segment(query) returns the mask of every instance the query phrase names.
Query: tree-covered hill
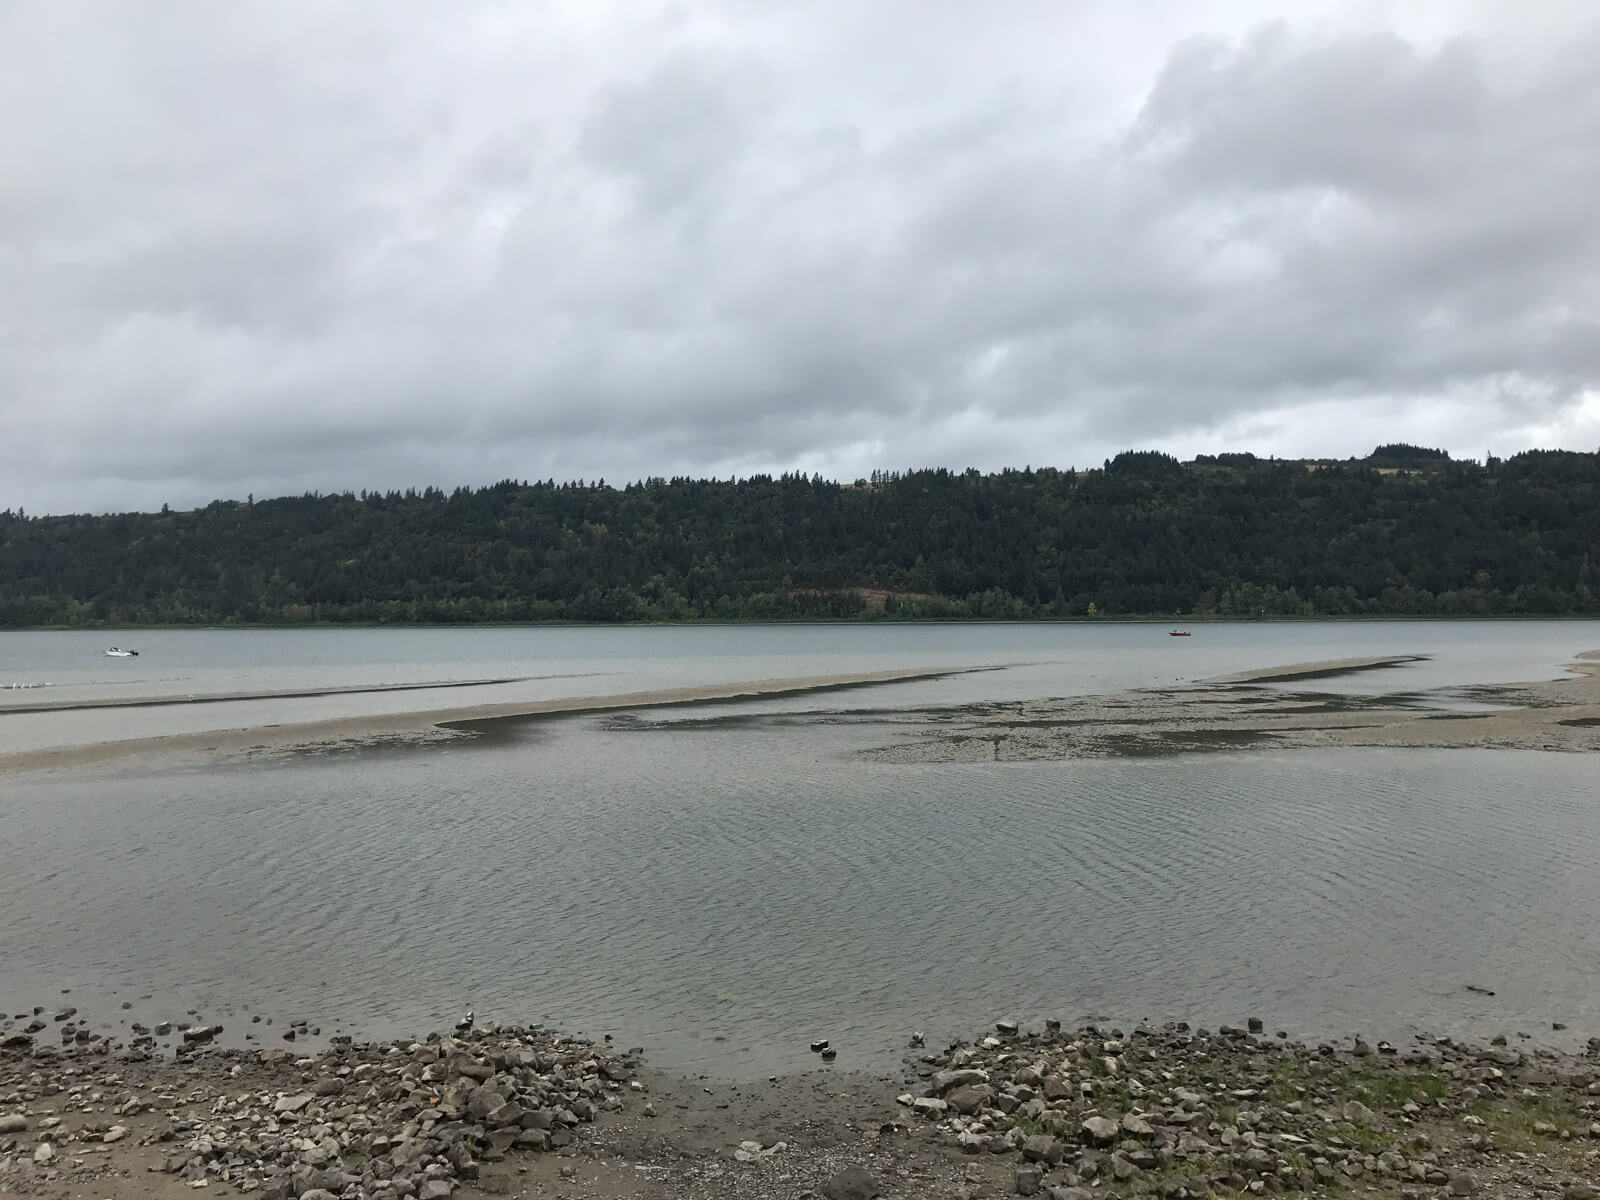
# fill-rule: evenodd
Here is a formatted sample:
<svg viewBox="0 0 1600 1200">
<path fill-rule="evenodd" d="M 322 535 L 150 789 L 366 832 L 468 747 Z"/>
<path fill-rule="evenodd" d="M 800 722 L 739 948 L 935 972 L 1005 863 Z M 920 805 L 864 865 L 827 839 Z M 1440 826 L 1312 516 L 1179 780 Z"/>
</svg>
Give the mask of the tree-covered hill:
<svg viewBox="0 0 1600 1200">
<path fill-rule="evenodd" d="M 721 481 L 655 479 L 627 486 L 506 482 L 473 491 L 306 496 L 154 514 L 31 517 L 0 513 L 0 627 L 110 623 L 577 621 L 839 617 L 1049 617 L 1148 614 L 1600 614 L 1600 454 L 1532 452 L 1481 466 L 1410 446 L 1388 446 L 1366 461 L 1320 464 L 1219 455 L 1187 464 L 1154 452 L 1122 454 L 1097 471 L 1016 470 L 990 475 L 933 470 L 883 474 L 851 486 L 802 476 Z"/>
</svg>

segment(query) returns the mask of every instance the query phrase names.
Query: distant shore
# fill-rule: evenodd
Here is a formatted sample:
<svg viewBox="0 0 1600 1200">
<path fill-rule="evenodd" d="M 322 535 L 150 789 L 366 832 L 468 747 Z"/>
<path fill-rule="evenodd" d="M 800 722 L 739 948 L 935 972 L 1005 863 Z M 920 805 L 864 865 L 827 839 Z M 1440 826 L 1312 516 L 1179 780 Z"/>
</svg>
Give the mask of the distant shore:
<svg viewBox="0 0 1600 1200">
<path fill-rule="evenodd" d="M 1159 613 L 1010 618 L 972 617 L 920 617 L 885 614 L 858 616 L 761 619 L 695 618 L 603 622 L 558 620 L 534 621 L 393 622 L 377 621 L 234 622 L 211 624 L 99 624 L 0 626 L 0 633 L 101 633 L 337 630 L 592 629 L 700 627 L 869 626 L 1071 625 L 1075 626 L 1164 625 L 1175 627 L 1215 625 L 1366 623 L 1402 622 L 1447 624 L 1486 621 L 1500 623 L 1569 622 L 1600 622 L 1600 613 L 1443 614 L 1381 613 L 1339 614 L 1264 614 L 1257 616 L 1174 614 Z"/>
</svg>

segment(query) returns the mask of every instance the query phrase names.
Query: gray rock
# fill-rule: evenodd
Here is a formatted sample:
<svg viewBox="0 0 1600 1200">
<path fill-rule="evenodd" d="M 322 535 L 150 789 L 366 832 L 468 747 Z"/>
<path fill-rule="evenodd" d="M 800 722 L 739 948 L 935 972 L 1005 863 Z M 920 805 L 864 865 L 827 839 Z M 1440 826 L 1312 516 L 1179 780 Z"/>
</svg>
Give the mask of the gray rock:
<svg viewBox="0 0 1600 1200">
<path fill-rule="evenodd" d="M 880 1195 L 878 1183 L 864 1167 L 853 1166 L 840 1171 L 824 1185 L 823 1193 L 827 1200 L 873 1200 Z"/>
<path fill-rule="evenodd" d="M 297 1114 L 309 1106 L 315 1098 L 310 1092 L 301 1094 L 285 1096 L 276 1101 L 273 1108 L 275 1114 Z"/>
<path fill-rule="evenodd" d="M 950 1107 L 956 1111 L 965 1115 L 972 1115 L 985 1105 L 994 1099 L 995 1093 L 991 1087 L 983 1084 L 968 1084 L 954 1089 L 945 1098 Z"/>
<path fill-rule="evenodd" d="M 1040 1163 L 1050 1166 L 1055 1166 L 1061 1161 L 1065 1148 L 1062 1143 L 1050 1135 L 1041 1134 L 1027 1138 L 1022 1147 L 1022 1155 L 1028 1162 Z"/>
<path fill-rule="evenodd" d="M 26 1116 L 19 1114 L 0 1115 L 0 1135 L 18 1133 L 26 1131 L 29 1126 L 29 1121 Z"/>
<path fill-rule="evenodd" d="M 418 1192 L 419 1200 L 444 1200 L 452 1194 L 455 1186 L 450 1181 L 443 1179 L 434 1179 L 424 1182 Z"/>
<path fill-rule="evenodd" d="M 466 1110 L 469 1116 L 475 1120 L 483 1120 L 491 1114 L 505 1105 L 505 1097 L 498 1091 L 486 1085 L 474 1089 L 467 1097 Z"/>
<path fill-rule="evenodd" d="M 1088 1141 L 1103 1144 L 1110 1144 L 1118 1138 L 1120 1130 L 1119 1124 L 1107 1118 L 1095 1116 L 1086 1119 L 1082 1122 L 1081 1129 Z"/>
<path fill-rule="evenodd" d="M 1129 1136 L 1148 1139 L 1156 1136 L 1153 1128 L 1146 1120 L 1134 1113 L 1127 1113 L 1120 1122 L 1122 1130 Z"/>
<path fill-rule="evenodd" d="M 1472 1175 L 1465 1172 L 1458 1172 L 1450 1176 L 1448 1186 L 1449 1194 L 1456 1196 L 1470 1195 L 1478 1191 L 1478 1182 Z"/>
<path fill-rule="evenodd" d="M 1052 1187 L 1049 1191 L 1049 1200 L 1095 1200 L 1094 1193 L 1085 1188 L 1077 1186 L 1065 1186 L 1061 1187 Z"/>
<path fill-rule="evenodd" d="M 1044 1170 L 1039 1164 L 1025 1164 L 1017 1167 L 1014 1176 L 1014 1188 L 1017 1195 L 1024 1196 L 1033 1196 L 1039 1192 L 1042 1186 Z"/>
<path fill-rule="evenodd" d="M 1375 1113 L 1367 1106 L 1358 1101 L 1353 1100 L 1346 1103 L 1343 1107 L 1343 1115 L 1345 1120 L 1351 1124 L 1363 1128 L 1371 1126 L 1375 1120 Z"/>
<path fill-rule="evenodd" d="M 934 1074 L 930 1082 L 930 1089 L 933 1095 L 941 1095 L 957 1087 L 970 1084 L 985 1083 L 989 1080 L 987 1072 L 972 1068 L 964 1068 L 939 1071 Z"/>
<path fill-rule="evenodd" d="M 46 1164 L 53 1160 L 55 1153 L 53 1146 L 48 1142 L 42 1142 L 35 1149 L 32 1156 L 33 1161 L 38 1164 Z"/>
</svg>

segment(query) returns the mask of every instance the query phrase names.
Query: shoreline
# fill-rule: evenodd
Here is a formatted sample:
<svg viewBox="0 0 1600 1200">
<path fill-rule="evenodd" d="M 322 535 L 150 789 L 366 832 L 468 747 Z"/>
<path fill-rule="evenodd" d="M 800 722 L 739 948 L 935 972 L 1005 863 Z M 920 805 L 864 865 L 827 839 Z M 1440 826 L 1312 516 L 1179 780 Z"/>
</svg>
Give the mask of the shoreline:
<svg viewBox="0 0 1600 1200">
<path fill-rule="evenodd" d="M 862 1074 L 829 1067 L 749 1084 L 663 1076 L 632 1051 L 532 1027 L 491 1023 L 377 1044 L 342 1038 L 325 1048 L 219 1049 L 210 1025 L 175 1031 L 176 1056 L 158 1055 L 149 1036 L 118 1046 L 83 1034 L 74 1009 L 0 1026 L 0 1194 L 170 1200 L 206 1188 L 279 1200 L 439 1200 L 496 1196 L 733 1200 L 1042 1196 L 1068 1200 L 1146 1196 L 1321 1195 L 1549 1197 L 1593 1200 L 1600 1175 L 1600 1037 L 1578 1053 L 1555 1052 L 1498 1036 L 1479 1043 L 1419 1035 L 1410 1045 L 1293 1042 L 1256 1017 L 1211 1031 L 1186 1025 L 1021 1029 L 1012 1020 L 939 1051 L 911 1032 L 903 1072 Z"/>
</svg>

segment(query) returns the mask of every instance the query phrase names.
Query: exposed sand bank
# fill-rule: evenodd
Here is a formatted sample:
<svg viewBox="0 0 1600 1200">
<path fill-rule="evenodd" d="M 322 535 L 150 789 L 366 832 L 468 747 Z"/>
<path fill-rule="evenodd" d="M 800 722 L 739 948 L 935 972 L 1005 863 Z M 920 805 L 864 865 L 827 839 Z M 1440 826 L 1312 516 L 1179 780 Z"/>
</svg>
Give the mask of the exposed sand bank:
<svg viewBox="0 0 1600 1200">
<path fill-rule="evenodd" d="M 179 734 L 29 750 L 0 755 L 0 773 L 97 764 L 136 755 L 225 753 L 306 748 L 391 740 L 414 740 L 462 737 L 473 727 L 494 721 L 755 698 L 767 698 L 942 677 L 964 669 L 907 669 L 704 685 L 601 696 L 576 696 L 543 701 L 495 703 L 383 715 L 367 715 L 262 727 Z"/>
<path fill-rule="evenodd" d="M 868 759 L 893 762 L 1022 761 L 1168 754 L 1204 750 L 1344 746 L 1443 748 L 1467 747 L 1572 751 L 1600 751 L 1600 652 L 1587 652 L 1562 679 L 1534 683 L 1450 688 L 1412 694 L 1361 695 L 1285 689 L 1268 684 L 1311 680 L 1418 661 L 1415 656 L 1345 660 L 1246 673 L 1179 688 L 991 705 L 935 714 L 906 714 L 910 721 L 927 720 L 930 727 L 922 739 L 866 752 Z"/>
<path fill-rule="evenodd" d="M 521 676 L 421 683 L 339 686 L 306 689 L 251 691 L 79 700 L 46 701 L 22 705 L 0 704 L 0 715 L 68 711 L 153 707 L 243 701 L 289 699 L 453 689 L 511 684 L 538 678 L 558 678 L 562 676 Z"/>
<path fill-rule="evenodd" d="M 1368 671 L 1401 666 L 1412 662 L 1425 661 L 1426 655 L 1402 655 L 1395 656 L 1356 657 L 1257 669 L 1218 677 L 1202 682 L 1215 683 L 1249 682 L 1266 683 L 1338 677 Z"/>
</svg>

